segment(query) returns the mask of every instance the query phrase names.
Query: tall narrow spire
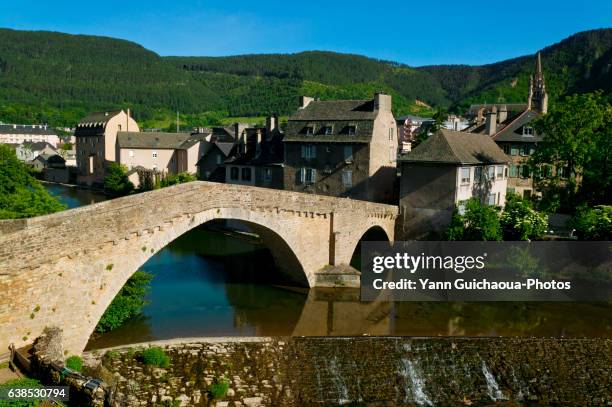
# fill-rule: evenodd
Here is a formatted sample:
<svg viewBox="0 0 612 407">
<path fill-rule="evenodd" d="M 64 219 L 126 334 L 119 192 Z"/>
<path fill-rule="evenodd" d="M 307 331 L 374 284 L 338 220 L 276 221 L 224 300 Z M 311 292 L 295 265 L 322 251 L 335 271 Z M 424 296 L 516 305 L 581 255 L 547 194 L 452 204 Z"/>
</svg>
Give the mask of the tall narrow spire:
<svg viewBox="0 0 612 407">
<path fill-rule="evenodd" d="M 539 51 L 536 57 L 536 73 L 530 77 L 528 109 L 538 111 L 539 113 L 546 114 L 548 106 L 548 96 L 546 92 L 544 76 L 542 71 L 541 54 Z"/>
</svg>

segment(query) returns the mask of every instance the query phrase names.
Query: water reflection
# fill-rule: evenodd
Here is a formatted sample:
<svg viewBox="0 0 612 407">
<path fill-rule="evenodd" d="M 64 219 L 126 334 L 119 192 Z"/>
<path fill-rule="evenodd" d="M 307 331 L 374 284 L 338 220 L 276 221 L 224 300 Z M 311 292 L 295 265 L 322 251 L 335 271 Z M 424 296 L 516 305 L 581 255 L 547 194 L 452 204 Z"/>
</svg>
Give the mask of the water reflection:
<svg viewBox="0 0 612 407">
<path fill-rule="evenodd" d="M 218 224 L 208 224 L 183 235 L 151 258 L 142 268 L 154 274 L 148 305 L 143 309 L 143 316 L 112 332 L 93 337 L 87 348 L 97 348 L 162 339 L 203 336 L 351 336 L 374 335 L 429 336 L 526 336 L 549 337 L 612 337 L 612 305 L 608 303 L 473 303 L 361 302 L 358 289 L 303 289 L 290 287 L 274 265 L 273 258 L 260 239 L 247 234 L 238 234 L 219 229 Z M 85 190 L 46 183 L 46 188 L 71 208 L 103 200 L 104 196 Z"/>
</svg>

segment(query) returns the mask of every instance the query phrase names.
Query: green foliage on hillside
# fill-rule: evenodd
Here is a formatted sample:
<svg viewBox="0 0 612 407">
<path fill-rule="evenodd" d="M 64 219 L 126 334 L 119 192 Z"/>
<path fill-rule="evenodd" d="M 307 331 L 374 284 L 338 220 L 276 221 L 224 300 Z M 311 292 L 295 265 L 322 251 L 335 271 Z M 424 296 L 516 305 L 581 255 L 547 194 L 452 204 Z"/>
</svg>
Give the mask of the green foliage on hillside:
<svg viewBox="0 0 612 407">
<path fill-rule="evenodd" d="M 132 42 L 102 37 L 0 29 L 0 121 L 25 123 L 44 122 L 57 126 L 72 126 L 88 112 L 113 108 L 132 108 L 135 118 L 146 127 L 175 128 L 175 113 L 180 110 L 183 127 L 215 125 L 222 118 L 230 116 L 262 116 L 270 114 L 287 115 L 295 111 L 301 94 L 322 98 L 370 98 L 374 91 L 387 91 L 394 96 L 395 115 L 431 113 L 416 106 L 415 101 L 419 100 L 433 106 L 461 110 L 472 102 L 525 102 L 527 95 L 528 76 L 534 69 L 534 56 L 528 56 L 483 66 L 436 66 L 413 68 L 401 64 L 355 55 L 316 51 L 284 55 L 249 55 L 226 57 L 162 57 Z M 602 88 L 607 95 L 611 92 L 612 28 L 580 33 L 543 50 L 543 62 L 548 87 L 553 100 L 570 92 Z"/>
<path fill-rule="evenodd" d="M 40 183 L 30 174 L 30 170 L 22 162 L 18 160 L 13 149 L 7 145 L 0 144 L 0 219 L 6 219 L 27 218 L 52 213 L 65 209 L 64 205 L 46 191 Z"/>
</svg>

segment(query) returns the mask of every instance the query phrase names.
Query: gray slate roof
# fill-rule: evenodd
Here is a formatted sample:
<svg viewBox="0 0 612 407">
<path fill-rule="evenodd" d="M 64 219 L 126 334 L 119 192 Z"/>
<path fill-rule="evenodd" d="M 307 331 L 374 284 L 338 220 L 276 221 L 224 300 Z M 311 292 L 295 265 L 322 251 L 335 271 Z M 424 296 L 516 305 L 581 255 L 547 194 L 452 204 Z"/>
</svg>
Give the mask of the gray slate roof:
<svg viewBox="0 0 612 407">
<path fill-rule="evenodd" d="M 187 149 L 196 144 L 205 140 L 207 134 L 176 133 L 154 132 L 117 132 L 117 141 L 120 148 L 151 149 Z"/>
<path fill-rule="evenodd" d="M 35 142 L 29 143 L 27 142 L 22 144 L 23 146 L 28 148 L 31 151 L 41 151 L 45 149 L 46 148 L 48 148 L 54 151 L 57 151 L 52 145 L 46 142 Z"/>
<path fill-rule="evenodd" d="M 291 120 L 373 120 L 376 118 L 378 112 L 374 110 L 374 104 L 372 100 L 334 100 L 324 101 L 316 100 L 311 102 L 304 108 L 299 110 L 288 119 Z"/>
<path fill-rule="evenodd" d="M 526 110 L 508 123 L 493 136 L 493 140 L 497 142 L 538 142 L 542 140 L 542 136 L 535 134 L 532 136 L 523 136 L 523 127 L 527 125 L 531 126 L 530 123 L 541 116 L 540 114 L 531 110 Z"/>
<path fill-rule="evenodd" d="M 123 111 L 120 109 L 118 110 L 114 110 L 102 112 L 95 112 L 90 114 L 79 121 L 79 125 L 93 125 L 104 124 L 117 115 Z"/>
<path fill-rule="evenodd" d="M 400 159 L 404 162 L 433 163 L 463 165 L 493 164 L 510 162 L 509 158 L 488 135 L 468 133 L 441 129 Z"/>
<path fill-rule="evenodd" d="M 4 124 L 0 124 L 0 134 L 16 134 L 49 135 L 57 135 L 57 132 L 53 130 L 50 126 L 44 125 L 24 125 Z"/>
</svg>

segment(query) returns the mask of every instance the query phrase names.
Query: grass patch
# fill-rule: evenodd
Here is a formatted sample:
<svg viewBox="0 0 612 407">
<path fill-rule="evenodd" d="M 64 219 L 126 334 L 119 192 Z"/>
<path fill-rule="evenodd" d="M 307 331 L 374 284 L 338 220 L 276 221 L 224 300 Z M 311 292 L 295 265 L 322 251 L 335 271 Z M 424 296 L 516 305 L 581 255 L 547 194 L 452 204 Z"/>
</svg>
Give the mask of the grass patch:
<svg viewBox="0 0 612 407">
<path fill-rule="evenodd" d="M 158 347 L 152 347 L 143 351 L 140 356 L 143 363 L 146 365 L 156 366 L 164 368 L 170 366 L 170 358 L 162 348 Z"/>
<path fill-rule="evenodd" d="M 229 389 L 229 381 L 225 378 L 215 378 L 214 382 L 210 385 L 209 385 L 207 390 L 211 397 L 216 400 L 222 399 L 226 396 Z"/>
<path fill-rule="evenodd" d="M 82 371 L 83 367 L 83 362 L 81 357 L 74 355 L 66 359 L 66 367 L 75 371 L 80 372 Z"/>
</svg>

